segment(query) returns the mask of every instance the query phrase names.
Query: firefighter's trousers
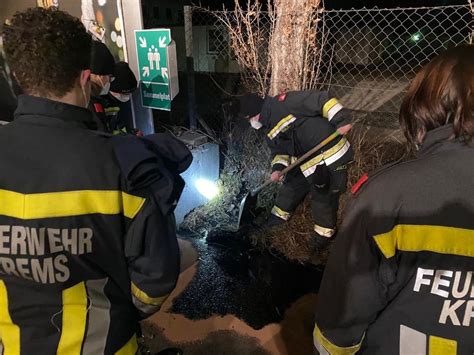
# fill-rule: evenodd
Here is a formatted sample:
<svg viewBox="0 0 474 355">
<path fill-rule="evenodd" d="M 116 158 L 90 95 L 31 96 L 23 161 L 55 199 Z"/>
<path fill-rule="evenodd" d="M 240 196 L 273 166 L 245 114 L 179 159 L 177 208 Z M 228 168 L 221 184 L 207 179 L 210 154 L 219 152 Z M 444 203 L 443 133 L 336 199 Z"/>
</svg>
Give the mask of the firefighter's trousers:
<svg viewBox="0 0 474 355">
<path fill-rule="evenodd" d="M 343 165 L 333 168 L 328 168 L 324 164 L 319 166 L 313 174 L 306 178 L 299 169 L 296 168 L 287 175 L 283 184 L 279 191 L 272 214 L 284 220 L 288 220 L 301 202 L 302 202 L 309 192 L 311 195 L 311 205 L 315 232 L 321 235 L 329 237 L 334 234 L 337 220 L 337 216 L 340 195 L 346 191 L 347 179 L 347 166 Z"/>
</svg>

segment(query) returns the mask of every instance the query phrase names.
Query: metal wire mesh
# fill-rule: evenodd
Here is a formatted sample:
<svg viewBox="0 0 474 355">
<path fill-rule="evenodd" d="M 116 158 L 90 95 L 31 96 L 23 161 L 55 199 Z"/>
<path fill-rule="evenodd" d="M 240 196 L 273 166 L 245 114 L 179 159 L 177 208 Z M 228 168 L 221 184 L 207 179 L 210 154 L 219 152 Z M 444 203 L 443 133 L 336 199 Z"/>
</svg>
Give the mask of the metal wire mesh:
<svg viewBox="0 0 474 355">
<path fill-rule="evenodd" d="M 464 43 L 472 43 L 474 30 L 474 12 L 470 4 L 451 6 L 413 8 L 330 10 L 318 10 L 318 29 L 316 38 L 320 59 L 317 78 L 308 88 L 321 88 L 328 89 L 359 116 L 369 120 L 374 124 L 384 126 L 396 125 L 396 119 L 403 95 L 409 82 L 420 68 L 428 61 L 445 49 Z M 237 59 L 232 49 L 228 27 L 221 20 L 224 14 L 231 24 L 242 20 L 236 13 L 219 11 L 212 12 L 195 6 L 192 13 L 193 51 L 196 72 L 245 73 L 246 68 L 239 67 Z M 270 43 L 274 24 L 271 13 L 261 11 L 255 14 L 247 13 L 249 24 L 256 37 L 255 47 L 262 67 L 268 63 Z M 253 38 L 243 38 L 250 43 Z"/>
</svg>

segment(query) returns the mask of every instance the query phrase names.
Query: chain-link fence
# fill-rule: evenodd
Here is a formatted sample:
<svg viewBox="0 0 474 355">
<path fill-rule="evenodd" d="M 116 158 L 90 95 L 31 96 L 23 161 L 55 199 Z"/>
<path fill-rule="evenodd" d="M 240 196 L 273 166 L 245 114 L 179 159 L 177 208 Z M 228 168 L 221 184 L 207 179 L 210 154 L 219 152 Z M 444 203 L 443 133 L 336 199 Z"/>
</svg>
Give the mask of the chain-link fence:
<svg viewBox="0 0 474 355">
<path fill-rule="evenodd" d="M 317 25 L 316 40 L 320 56 L 317 77 L 310 86 L 328 89 L 348 107 L 373 124 L 384 126 L 396 126 L 398 112 L 403 95 L 410 80 L 423 65 L 441 51 L 459 44 L 472 42 L 474 30 L 474 12 L 471 4 L 437 7 L 382 9 L 319 10 L 315 16 Z M 209 73 L 211 78 L 219 73 L 219 81 L 214 83 L 218 89 L 226 95 L 239 95 L 238 86 L 235 82 L 235 76 L 231 79 L 226 80 L 222 73 L 238 73 L 246 70 L 240 67 L 231 46 L 229 32 L 229 22 L 242 20 L 231 12 L 212 12 L 194 7 L 192 16 L 193 30 L 193 52 L 196 71 Z M 261 12 L 249 16 L 251 29 L 258 35 L 256 46 L 261 65 L 266 65 L 274 23 L 272 13 Z M 221 19 L 231 19 L 226 25 Z M 250 43 L 253 38 L 245 38 Z"/>
</svg>

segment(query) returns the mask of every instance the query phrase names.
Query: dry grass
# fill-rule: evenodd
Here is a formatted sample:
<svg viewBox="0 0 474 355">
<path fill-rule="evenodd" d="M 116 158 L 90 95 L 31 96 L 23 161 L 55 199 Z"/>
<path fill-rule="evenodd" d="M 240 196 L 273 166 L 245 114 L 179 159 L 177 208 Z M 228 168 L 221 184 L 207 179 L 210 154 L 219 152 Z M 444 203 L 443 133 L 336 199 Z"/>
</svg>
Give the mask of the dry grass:
<svg viewBox="0 0 474 355">
<path fill-rule="evenodd" d="M 221 187 L 221 194 L 208 204 L 195 210 L 187 216 L 182 227 L 203 234 L 212 230 L 214 235 L 218 229 L 228 231 L 236 227 L 240 202 L 245 193 L 261 184 L 270 174 L 270 153 L 264 142 L 263 137 L 256 130 L 230 127 L 224 136 L 224 140 L 227 144 L 224 166 L 219 183 Z M 355 158 L 349 169 L 348 182 L 348 190 L 365 173 L 369 173 L 388 163 L 408 157 L 409 153 L 406 148 L 406 143 L 402 137 L 400 131 L 370 127 L 359 121 L 349 136 L 350 140 L 355 152 Z M 307 198 L 299 207 L 290 220 L 282 226 L 265 230 L 256 230 L 251 237 L 253 243 L 256 247 L 276 250 L 290 259 L 306 263 L 311 257 L 310 247 L 308 242 L 311 236 L 313 223 L 311 212 L 310 202 Z M 263 220 L 268 215 L 273 204 L 278 186 L 275 186 L 260 192 L 258 205 Z M 350 196 L 350 192 L 346 192 L 341 198 L 340 219 L 344 211 L 345 202 Z M 325 259 L 327 255 L 322 255 L 319 259 Z M 322 260 L 312 260 L 317 264 Z"/>
</svg>

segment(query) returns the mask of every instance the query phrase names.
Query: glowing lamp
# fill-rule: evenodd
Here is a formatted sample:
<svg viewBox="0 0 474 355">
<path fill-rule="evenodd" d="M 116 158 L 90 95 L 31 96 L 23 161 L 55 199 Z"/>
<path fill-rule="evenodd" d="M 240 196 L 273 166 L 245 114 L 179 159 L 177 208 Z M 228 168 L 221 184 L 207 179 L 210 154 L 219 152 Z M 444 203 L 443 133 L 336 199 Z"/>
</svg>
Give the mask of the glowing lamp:
<svg viewBox="0 0 474 355">
<path fill-rule="evenodd" d="M 205 197 L 209 200 L 211 200 L 218 195 L 219 191 L 216 182 L 215 182 L 205 179 L 200 178 L 195 181 L 195 186 L 198 191 L 201 195 Z"/>
</svg>

